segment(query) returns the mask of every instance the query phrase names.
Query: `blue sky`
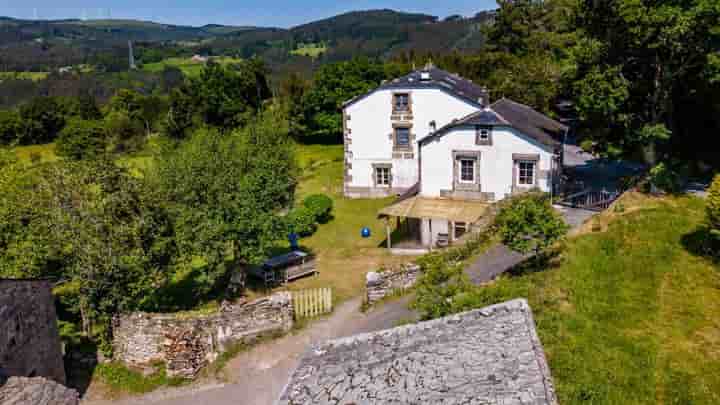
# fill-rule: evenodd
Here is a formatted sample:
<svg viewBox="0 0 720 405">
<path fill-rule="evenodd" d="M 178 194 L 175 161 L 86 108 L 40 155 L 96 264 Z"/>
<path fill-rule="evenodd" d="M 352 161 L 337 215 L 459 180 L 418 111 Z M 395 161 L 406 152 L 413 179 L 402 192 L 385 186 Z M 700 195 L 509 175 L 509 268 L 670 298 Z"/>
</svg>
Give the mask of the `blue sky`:
<svg viewBox="0 0 720 405">
<path fill-rule="evenodd" d="M 33 19 L 37 8 L 37 16 L 42 19 L 95 17 L 100 16 L 105 17 L 109 8 L 112 18 L 133 18 L 185 25 L 203 25 L 209 23 L 236 25 L 248 25 L 288 27 L 323 18 L 329 17 L 346 11 L 385 8 L 431 14 L 443 17 L 454 14 L 471 15 L 482 10 L 495 8 L 495 0 L 388 0 L 384 1 L 366 0 L 356 1 L 318 0 L 161 0 L 0 0 L 0 15 Z"/>
</svg>

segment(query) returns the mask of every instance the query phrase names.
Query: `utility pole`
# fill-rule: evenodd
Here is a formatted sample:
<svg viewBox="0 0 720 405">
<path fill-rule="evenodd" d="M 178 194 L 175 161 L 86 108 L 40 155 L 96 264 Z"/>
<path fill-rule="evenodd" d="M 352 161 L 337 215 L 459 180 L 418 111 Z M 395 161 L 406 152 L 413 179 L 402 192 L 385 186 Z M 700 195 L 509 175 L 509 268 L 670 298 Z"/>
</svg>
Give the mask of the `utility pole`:
<svg viewBox="0 0 720 405">
<path fill-rule="evenodd" d="M 128 41 L 129 55 L 129 66 L 130 70 L 136 70 L 137 68 L 135 61 L 132 44 L 131 40 Z"/>
</svg>

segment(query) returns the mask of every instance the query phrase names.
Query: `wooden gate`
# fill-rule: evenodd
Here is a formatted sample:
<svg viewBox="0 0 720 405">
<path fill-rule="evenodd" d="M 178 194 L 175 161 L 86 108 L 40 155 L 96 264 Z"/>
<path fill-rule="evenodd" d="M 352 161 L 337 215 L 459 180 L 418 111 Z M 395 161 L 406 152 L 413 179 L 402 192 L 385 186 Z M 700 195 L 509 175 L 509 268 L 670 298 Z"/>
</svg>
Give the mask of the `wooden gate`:
<svg viewBox="0 0 720 405">
<path fill-rule="evenodd" d="M 316 289 L 302 290 L 292 292 L 293 306 L 296 319 L 310 318 L 325 314 L 332 312 L 332 292 L 331 288 L 320 288 Z"/>
</svg>

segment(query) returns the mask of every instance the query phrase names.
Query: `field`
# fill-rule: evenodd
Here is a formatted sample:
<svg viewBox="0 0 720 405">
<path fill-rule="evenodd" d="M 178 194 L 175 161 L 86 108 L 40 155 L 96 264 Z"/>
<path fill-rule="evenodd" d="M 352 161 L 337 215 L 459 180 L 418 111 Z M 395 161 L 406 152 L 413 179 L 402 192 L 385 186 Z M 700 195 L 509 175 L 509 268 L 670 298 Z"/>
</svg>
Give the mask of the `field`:
<svg viewBox="0 0 720 405">
<path fill-rule="evenodd" d="M 194 76 L 199 75 L 205 63 L 193 61 L 191 58 L 168 58 L 161 62 L 145 64 L 141 68 L 146 71 L 155 73 L 162 72 L 166 66 L 177 67 L 187 76 Z M 225 65 L 241 62 L 241 59 L 225 57 L 219 57 L 217 58 L 211 58 L 214 62 Z"/>
<path fill-rule="evenodd" d="M 45 79 L 49 73 L 45 72 L 0 72 L 0 83 L 4 80 L 12 79 L 21 80 L 28 80 L 37 81 Z"/>
<path fill-rule="evenodd" d="M 597 233 L 589 233 L 570 240 L 560 263 L 543 272 L 528 272 L 500 279 L 482 292 L 487 304 L 517 297 L 528 297 L 549 360 L 560 402 L 566 404 L 720 404 L 720 268 L 718 264 L 696 252 L 704 218 L 704 201 L 693 197 L 654 198 L 635 194 L 625 198 L 623 212 L 607 212 L 598 220 L 605 230 Z"/>
<path fill-rule="evenodd" d="M 291 51 L 290 53 L 293 55 L 306 56 L 316 58 L 323 54 L 327 51 L 327 46 L 322 43 L 311 43 L 307 44 L 300 44 L 297 49 Z"/>
</svg>

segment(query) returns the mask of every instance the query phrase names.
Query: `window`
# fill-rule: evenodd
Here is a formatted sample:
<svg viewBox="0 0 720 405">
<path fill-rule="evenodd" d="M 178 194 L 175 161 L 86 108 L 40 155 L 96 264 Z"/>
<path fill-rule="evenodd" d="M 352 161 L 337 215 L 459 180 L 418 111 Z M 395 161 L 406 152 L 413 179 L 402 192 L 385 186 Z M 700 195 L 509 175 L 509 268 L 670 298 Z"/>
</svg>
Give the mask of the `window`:
<svg viewBox="0 0 720 405">
<path fill-rule="evenodd" d="M 520 161 L 518 164 L 518 184 L 526 186 L 535 184 L 534 178 L 535 172 L 535 162 L 524 161 Z"/>
<path fill-rule="evenodd" d="M 395 146 L 402 148 L 410 148 L 410 128 L 406 127 L 399 127 L 395 129 Z"/>
<path fill-rule="evenodd" d="M 375 177 L 376 185 L 383 186 L 389 186 L 391 177 L 390 171 L 390 167 L 375 167 Z"/>
<path fill-rule="evenodd" d="M 454 223 L 454 227 L 455 233 L 454 238 L 457 239 L 461 237 L 465 234 L 467 233 L 467 224 L 464 222 L 456 222 Z"/>
<path fill-rule="evenodd" d="M 459 169 L 460 167 L 460 181 L 464 183 L 475 183 L 475 163 L 476 163 L 474 159 L 461 159 Z"/>
<path fill-rule="evenodd" d="M 481 145 L 491 145 L 492 141 L 491 134 L 491 127 L 477 125 L 475 129 L 476 129 L 476 144 Z"/>
<path fill-rule="evenodd" d="M 402 112 L 409 111 L 410 100 L 409 94 L 405 93 L 399 94 L 394 94 L 393 107 L 394 105 L 394 111 L 398 112 Z"/>
</svg>

